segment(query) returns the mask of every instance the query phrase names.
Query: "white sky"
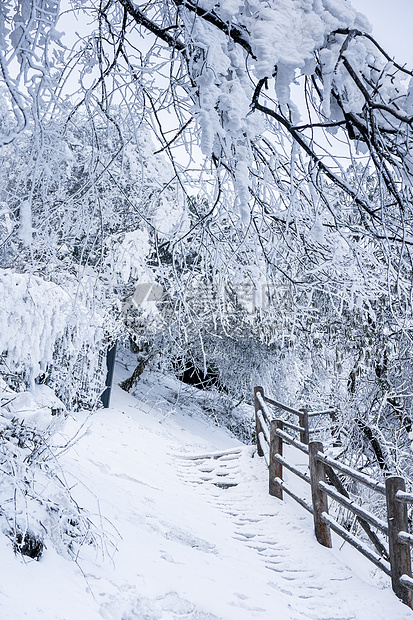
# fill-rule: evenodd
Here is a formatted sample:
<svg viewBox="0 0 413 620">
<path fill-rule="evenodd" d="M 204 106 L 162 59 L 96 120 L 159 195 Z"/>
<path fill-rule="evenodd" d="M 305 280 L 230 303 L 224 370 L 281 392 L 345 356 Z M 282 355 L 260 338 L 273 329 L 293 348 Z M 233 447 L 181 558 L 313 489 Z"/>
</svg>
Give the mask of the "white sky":
<svg viewBox="0 0 413 620">
<path fill-rule="evenodd" d="M 400 64 L 406 63 L 413 70 L 413 0 L 351 0 L 351 4 L 358 10 L 366 15 L 373 26 L 373 35 L 381 46 Z"/>
</svg>

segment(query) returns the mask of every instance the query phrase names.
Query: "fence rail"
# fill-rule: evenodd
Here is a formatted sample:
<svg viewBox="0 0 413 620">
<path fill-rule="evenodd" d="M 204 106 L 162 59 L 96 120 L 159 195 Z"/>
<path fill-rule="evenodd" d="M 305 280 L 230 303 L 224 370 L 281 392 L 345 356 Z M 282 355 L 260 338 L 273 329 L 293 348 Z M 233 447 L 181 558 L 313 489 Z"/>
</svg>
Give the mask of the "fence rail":
<svg viewBox="0 0 413 620">
<path fill-rule="evenodd" d="M 336 413 L 334 409 L 318 411 L 298 410 L 278 402 L 265 396 L 261 386 L 254 388 L 255 417 L 258 454 L 264 457 L 269 471 L 269 494 L 283 500 L 284 492 L 313 515 L 315 535 L 319 543 L 327 547 L 332 547 L 331 529 L 356 549 L 391 578 L 393 591 L 402 601 L 413 609 L 413 581 L 411 555 L 413 536 L 408 530 L 407 504 L 413 504 L 413 493 L 406 492 L 405 479 L 394 475 L 387 477 L 384 484 L 325 454 L 322 442 L 309 440 L 312 431 L 308 420 L 329 414 L 333 422 L 332 436 L 337 439 Z M 356 503 L 349 495 L 337 473 L 360 483 L 386 498 L 386 522 Z M 329 513 L 329 497 L 354 515 L 372 543 L 375 549 L 370 548 L 366 543 L 343 527 Z M 283 478 L 283 468 L 287 469 L 310 486 L 311 492 L 311 503 L 288 487 Z M 308 456 L 309 475 L 301 471 L 283 456 L 283 447 L 286 442 Z M 298 424 L 280 418 L 280 411 L 297 416 Z M 372 527 L 388 538 L 387 547 Z M 285 429 L 299 434 L 299 440 L 288 433 Z M 277 416 L 273 415 L 269 407 L 277 409 Z"/>
</svg>

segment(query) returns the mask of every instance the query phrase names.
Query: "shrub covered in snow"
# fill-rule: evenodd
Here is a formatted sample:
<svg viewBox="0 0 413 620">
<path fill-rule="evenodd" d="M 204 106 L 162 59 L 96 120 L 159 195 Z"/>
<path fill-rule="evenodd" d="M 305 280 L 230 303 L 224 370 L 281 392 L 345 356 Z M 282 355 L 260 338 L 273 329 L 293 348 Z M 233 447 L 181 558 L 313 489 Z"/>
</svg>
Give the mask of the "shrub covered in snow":
<svg viewBox="0 0 413 620">
<path fill-rule="evenodd" d="M 81 404 L 92 405 L 97 399 L 104 385 L 104 370 L 100 353 L 104 349 L 105 337 L 103 322 L 103 313 L 94 309 L 90 310 L 69 284 L 65 289 L 34 275 L 14 273 L 10 270 L 2 269 L 0 273 L 0 326 L 0 374 L 13 386 L 14 381 L 33 389 L 36 381 L 45 381 L 54 388 L 67 405 L 78 407 Z M 21 400 L 28 397 L 18 396 Z M 43 388 L 37 387 L 38 392 Z"/>
<path fill-rule="evenodd" d="M 95 542 L 96 530 L 86 515 L 74 500 L 59 464 L 57 448 L 53 446 L 54 435 L 61 428 L 66 416 L 66 411 L 62 402 L 44 385 L 35 386 L 34 392 L 15 392 L 0 378 L 0 530 L 11 539 L 14 551 L 38 560 L 49 542 L 60 552 L 74 557 L 80 545 Z"/>
</svg>

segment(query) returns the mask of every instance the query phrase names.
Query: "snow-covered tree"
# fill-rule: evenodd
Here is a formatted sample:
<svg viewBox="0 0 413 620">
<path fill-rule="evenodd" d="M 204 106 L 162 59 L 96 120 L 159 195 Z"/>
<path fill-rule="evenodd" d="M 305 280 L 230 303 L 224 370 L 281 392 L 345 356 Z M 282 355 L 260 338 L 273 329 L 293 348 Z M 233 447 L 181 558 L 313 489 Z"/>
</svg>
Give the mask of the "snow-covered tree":
<svg viewBox="0 0 413 620">
<path fill-rule="evenodd" d="M 227 360 L 216 344 L 241 341 L 274 348 L 279 352 L 278 379 L 294 364 L 315 379 L 323 368 L 326 390 L 334 375 L 348 393 L 347 382 L 362 356 L 371 355 L 370 373 L 383 366 L 383 350 L 392 348 L 383 332 L 394 334 L 409 347 L 412 283 L 412 169 L 410 128 L 412 120 L 412 72 L 390 58 L 370 34 L 370 23 L 345 0 L 220 0 L 155 0 L 145 3 L 123 0 L 59 2 L 55 0 L 8 0 L 0 5 L 1 69 L 5 91 L 1 106 L 0 129 L 4 152 L 3 173 L 7 179 L 2 206 L 3 254 L 6 267 L 37 272 L 60 284 L 69 276 L 80 283 L 79 273 L 102 286 L 93 298 L 98 305 L 132 293 L 137 277 L 160 283 L 167 293 L 162 302 L 168 318 L 169 343 L 184 342 L 202 362 L 208 333 L 212 358 Z M 141 124 L 150 128 L 153 149 L 142 137 Z M 199 292 L 214 291 L 203 309 Z M 161 154 L 170 158 L 169 168 L 159 163 Z M 145 183 L 137 171 L 148 167 Z M 396 375 L 389 390 L 398 391 Z M 21 163 L 6 170 L 10 159 Z"/>
</svg>

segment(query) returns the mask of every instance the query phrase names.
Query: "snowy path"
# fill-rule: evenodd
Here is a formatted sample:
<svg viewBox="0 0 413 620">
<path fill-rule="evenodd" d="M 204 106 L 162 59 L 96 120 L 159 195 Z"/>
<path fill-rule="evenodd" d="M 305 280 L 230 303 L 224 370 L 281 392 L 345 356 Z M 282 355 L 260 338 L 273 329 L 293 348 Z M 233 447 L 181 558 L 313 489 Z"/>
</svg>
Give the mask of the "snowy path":
<svg viewBox="0 0 413 620">
<path fill-rule="evenodd" d="M 224 513 L 233 525 L 234 538 L 256 552 L 266 569 L 271 572 L 268 577 L 267 585 L 274 590 L 274 597 L 282 595 L 288 599 L 293 618 L 304 618 L 320 620 L 348 620 L 356 618 L 397 618 L 396 611 L 386 613 L 375 598 L 380 591 L 364 583 L 360 584 L 359 578 L 346 566 L 335 559 L 331 552 L 323 549 L 315 542 L 311 529 L 311 518 L 269 496 L 267 490 L 267 472 L 260 461 L 249 448 L 220 454 L 178 459 L 180 475 L 189 484 L 195 487 L 199 494 Z M 410 612 L 403 608 L 403 615 L 409 618 Z"/>
<path fill-rule="evenodd" d="M 66 438 L 80 430 L 85 431 L 64 458 L 66 476 L 77 502 L 88 511 L 92 519 L 107 535 L 100 550 L 88 545 L 81 547 L 77 564 L 57 554 L 51 544 L 40 562 L 25 561 L 13 555 L 5 537 L 0 537 L 0 620 L 233 620 L 413 620 L 413 613 L 395 598 L 385 577 L 346 546 L 336 542 L 333 550 L 324 549 L 315 541 L 310 517 L 300 507 L 268 496 L 267 468 L 253 448 L 240 444 L 223 429 L 217 428 L 194 401 L 190 392 L 177 393 L 176 384 L 164 385 L 166 379 L 150 377 L 141 382 L 137 399 L 115 388 L 112 409 L 98 412 L 90 418 L 85 414 L 77 414 L 67 425 Z"/>
</svg>

